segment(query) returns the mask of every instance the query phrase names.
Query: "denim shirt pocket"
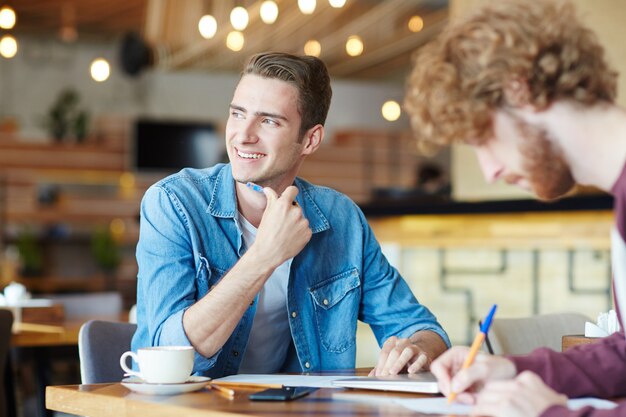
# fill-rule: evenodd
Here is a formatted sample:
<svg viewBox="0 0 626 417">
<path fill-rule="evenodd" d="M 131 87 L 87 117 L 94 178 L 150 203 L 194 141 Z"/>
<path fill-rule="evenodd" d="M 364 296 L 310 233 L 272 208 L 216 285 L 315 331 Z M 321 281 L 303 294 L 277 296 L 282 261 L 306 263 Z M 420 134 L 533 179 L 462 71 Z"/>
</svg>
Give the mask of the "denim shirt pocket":
<svg viewBox="0 0 626 417">
<path fill-rule="evenodd" d="M 210 265 L 208 259 L 202 256 L 199 256 L 199 260 L 196 272 L 196 281 L 198 294 L 198 298 L 202 297 L 212 289 L 212 287 L 216 285 L 226 272 L 225 270 Z"/>
<path fill-rule="evenodd" d="M 314 301 L 316 320 L 319 337 L 325 350 L 334 353 L 342 353 L 356 343 L 356 334 L 357 322 L 360 300 L 360 281 L 357 267 L 333 276 L 308 289 Z"/>
</svg>

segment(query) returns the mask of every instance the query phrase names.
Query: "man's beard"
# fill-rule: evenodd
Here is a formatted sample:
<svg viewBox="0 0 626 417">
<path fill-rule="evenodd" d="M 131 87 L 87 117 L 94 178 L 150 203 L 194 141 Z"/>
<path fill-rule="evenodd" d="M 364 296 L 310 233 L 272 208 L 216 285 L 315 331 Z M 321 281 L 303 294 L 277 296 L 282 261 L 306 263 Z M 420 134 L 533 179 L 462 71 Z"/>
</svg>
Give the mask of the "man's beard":
<svg viewBox="0 0 626 417">
<path fill-rule="evenodd" d="M 531 188 L 540 200 L 555 200 L 567 194 L 576 184 L 570 169 L 561 153 L 555 149 L 552 143 L 548 138 L 548 132 L 544 129 L 542 129 L 532 126 L 523 120 L 517 119 L 517 124 L 520 131 L 525 139 L 524 143 L 520 146 L 520 150 L 523 160 L 523 166 L 526 171 Z"/>
</svg>

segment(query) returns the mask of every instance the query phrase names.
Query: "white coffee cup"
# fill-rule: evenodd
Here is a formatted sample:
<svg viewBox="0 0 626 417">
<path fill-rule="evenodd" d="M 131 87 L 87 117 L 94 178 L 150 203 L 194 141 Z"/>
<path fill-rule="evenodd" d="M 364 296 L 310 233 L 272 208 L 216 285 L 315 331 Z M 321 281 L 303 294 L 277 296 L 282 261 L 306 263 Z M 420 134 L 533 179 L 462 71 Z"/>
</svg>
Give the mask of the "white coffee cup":
<svg viewBox="0 0 626 417">
<path fill-rule="evenodd" d="M 130 351 L 124 352 L 120 358 L 120 366 L 127 374 L 136 376 L 149 383 L 183 383 L 188 380 L 193 370 L 194 358 L 194 349 L 190 346 L 159 346 L 138 349 L 137 353 Z M 139 365 L 139 372 L 133 370 L 127 367 L 126 361 L 129 356 Z"/>
</svg>

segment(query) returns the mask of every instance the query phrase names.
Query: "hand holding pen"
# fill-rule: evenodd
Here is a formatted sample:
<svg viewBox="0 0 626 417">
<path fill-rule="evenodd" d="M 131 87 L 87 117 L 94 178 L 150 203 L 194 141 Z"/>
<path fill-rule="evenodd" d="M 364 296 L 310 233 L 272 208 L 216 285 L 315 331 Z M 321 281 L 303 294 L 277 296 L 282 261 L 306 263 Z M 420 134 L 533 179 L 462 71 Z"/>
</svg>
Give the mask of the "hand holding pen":
<svg viewBox="0 0 626 417">
<path fill-rule="evenodd" d="M 473 404 L 476 398 L 475 394 L 489 381 L 511 379 L 516 375 L 516 367 L 510 360 L 503 357 L 490 355 L 479 351 L 477 347 L 472 355 L 472 348 L 457 346 L 448 350 L 434 361 L 430 366 L 431 371 L 437 378 L 441 392 L 448 396 L 455 392 L 455 400 L 462 403 Z M 479 334 L 477 338 L 480 342 L 475 342 L 479 348 L 484 336 Z M 486 319 L 480 330 L 487 330 L 489 326 Z M 469 361 L 469 365 L 463 366 Z"/>
<path fill-rule="evenodd" d="M 255 243 L 251 247 L 263 261 L 268 263 L 274 268 L 296 255 L 301 251 L 311 238 L 312 234 L 308 221 L 304 216 L 301 208 L 293 204 L 298 194 L 298 189 L 294 186 L 287 187 L 279 197 L 273 189 L 267 187 L 263 188 L 254 183 L 248 183 L 248 187 L 258 192 L 263 192 L 268 200 L 260 223 L 258 227 Z"/>
<path fill-rule="evenodd" d="M 496 310 L 497 306 L 495 303 L 492 307 L 485 320 L 482 324 L 479 332 L 476 336 L 474 341 L 465 359 L 461 368 L 463 370 L 467 369 L 471 366 L 475 359 L 477 353 L 486 337 Z M 456 395 L 455 387 L 453 386 L 448 397 L 448 404 L 452 403 L 455 399 Z"/>
</svg>

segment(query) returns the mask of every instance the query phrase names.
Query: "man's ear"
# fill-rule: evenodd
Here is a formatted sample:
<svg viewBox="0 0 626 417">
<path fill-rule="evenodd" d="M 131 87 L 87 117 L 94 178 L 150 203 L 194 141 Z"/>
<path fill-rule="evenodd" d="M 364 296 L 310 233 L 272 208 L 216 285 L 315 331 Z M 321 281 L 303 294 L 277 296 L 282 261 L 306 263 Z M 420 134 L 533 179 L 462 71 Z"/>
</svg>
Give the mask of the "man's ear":
<svg viewBox="0 0 626 417">
<path fill-rule="evenodd" d="M 324 127 L 319 124 L 313 127 L 306 132 L 304 138 L 304 147 L 302 151 L 302 155 L 309 155 L 314 153 L 318 149 L 321 144 L 324 137 Z"/>
<path fill-rule="evenodd" d="M 515 77 L 506 81 L 503 88 L 504 97 L 507 105 L 516 108 L 523 108 L 529 106 L 534 107 L 531 103 L 531 95 L 527 80 L 519 77 Z"/>
</svg>

